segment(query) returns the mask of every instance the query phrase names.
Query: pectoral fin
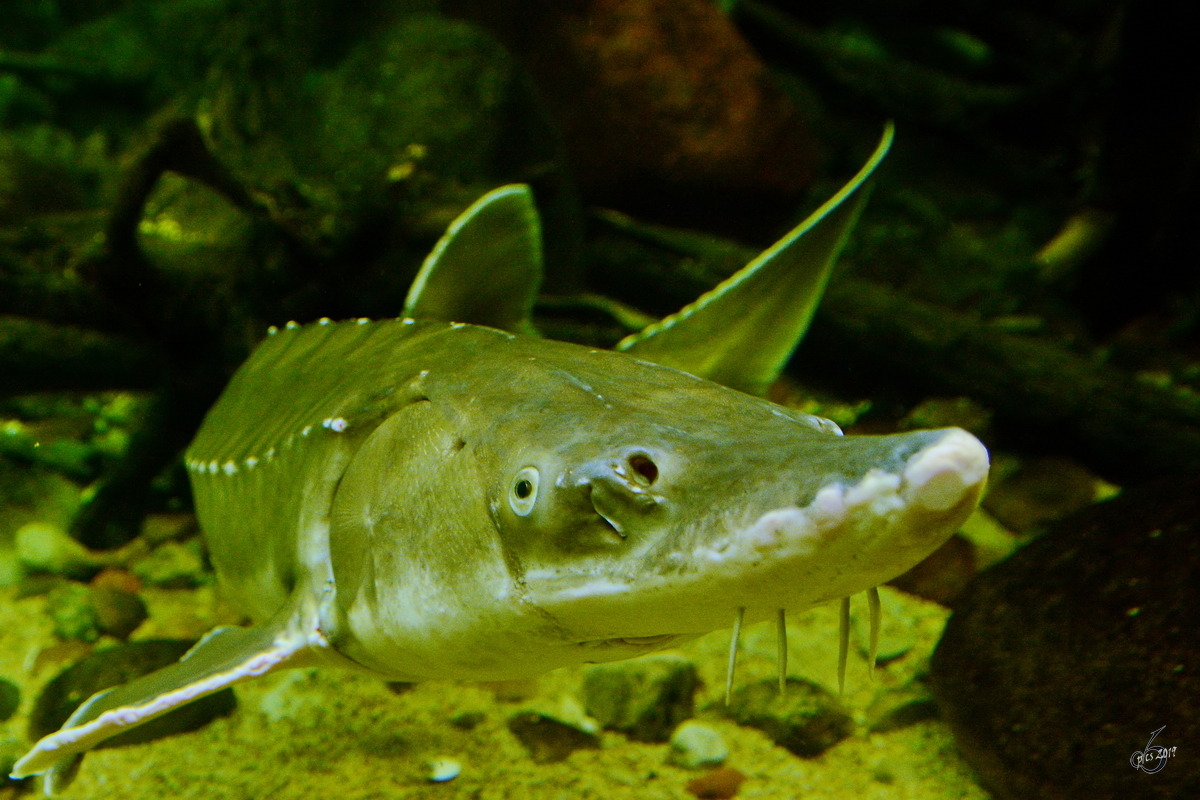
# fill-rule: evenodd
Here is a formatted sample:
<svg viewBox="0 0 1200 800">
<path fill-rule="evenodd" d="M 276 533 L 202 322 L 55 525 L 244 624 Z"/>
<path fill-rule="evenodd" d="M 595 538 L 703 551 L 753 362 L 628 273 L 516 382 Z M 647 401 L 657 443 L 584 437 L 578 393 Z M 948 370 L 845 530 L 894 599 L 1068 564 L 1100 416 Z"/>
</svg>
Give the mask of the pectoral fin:
<svg viewBox="0 0 1200 800">
<path fill-rule="evenodd" d="M 521 183 L 498 188 L 484 195 L 455 219 L 426 259 L 411 287 L 405 303 L 404 316 L 483 325 L 519 333 L 535 334 L 530 315 L 543 277 L 541 225 L 530 187 Z"/>
<path fill-rule="evenodd" d="M 681 310 L 622 340 L 615 348 L 641 359 L 673 367 L 751 394 L 762 395 L 779 374 L 805 333 L 826 287 L 833 266 L 868 197 L 867 182 L 888 151 L 894 134 L 890 122 L 871 159 L 840 191 L 784 237 L 722 283 Z"/>
<path fill-rule="evenodd" d="M 176 663 L 125 684 L 96 693 L 78 708 L 57 732 L 44 737 L 14 765 L 11 776 L 15 779 L 45 773 L 44 786 L 47 796 L 67 788 L 74 776 L 84 753 L 104 740 L 163 715 L 181 706 L 237 683 L 283 667 L 296 666 L 297 656 L 309 650 L 314 642 L 292 620 L 295 616 L 289 613 L 259 628 L 218 628 L 207 635 Z"/>
</svg>

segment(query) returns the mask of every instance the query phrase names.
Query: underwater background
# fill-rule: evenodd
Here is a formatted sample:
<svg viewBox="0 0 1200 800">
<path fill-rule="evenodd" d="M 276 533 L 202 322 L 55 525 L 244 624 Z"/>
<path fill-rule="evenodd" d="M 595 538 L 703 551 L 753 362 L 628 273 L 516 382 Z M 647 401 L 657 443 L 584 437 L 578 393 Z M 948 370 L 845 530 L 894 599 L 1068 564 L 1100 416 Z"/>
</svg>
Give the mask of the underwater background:
<svg viewBox="0 0 1200 800">
<path fill-rule="evenodd" d="M 775 696 L 775 636 L 766 625 L 744 631 L 734 701 L 725 707 L 726 631 L 657 656 L 504 684 L 395 684 L 331 670 L 295 670 L 236 687 L 136 742 L 92 752 L 65 797 L 837 798 L 1200 797 L 1200 769 L 1186 747 L 1200 738 L 1199 642 L 1192 612 L 1200 601 L 1200 253 L 1197 248 L 1200 67 L 1182 2 L 858 0 L 833 4 L 754 0 L 385 0 L 6 0 L 0 15 L 0 769 L 10 765 L 92 692 L 174 659 L 213 626 L 245 622 L 215 585 L 180 455 L 232 373 L 274 324 L 397 315 L 422 260 L 454 217 L 492 187 L 529 183 L 542 216 L 546 274 L 534 319 L 543 335 L 605 348 L 717 285 L 837 191 L 868 157 L 890 119 L 897 136 L 805 340 L 768 397 L 864 434 L 957 424 L 983 439 L 993 455 L 989 494 L 961 532 L 918 568 L 884 587 L 880 667 L 868 678 L 866 610 L 854 603 L 846 692 L 837 693 L 837 608 L 820 607 L 789 622 L 788 694 Z M 0 783 L 0 800 L 38 792 L 35 780 Z"/>
</svg>

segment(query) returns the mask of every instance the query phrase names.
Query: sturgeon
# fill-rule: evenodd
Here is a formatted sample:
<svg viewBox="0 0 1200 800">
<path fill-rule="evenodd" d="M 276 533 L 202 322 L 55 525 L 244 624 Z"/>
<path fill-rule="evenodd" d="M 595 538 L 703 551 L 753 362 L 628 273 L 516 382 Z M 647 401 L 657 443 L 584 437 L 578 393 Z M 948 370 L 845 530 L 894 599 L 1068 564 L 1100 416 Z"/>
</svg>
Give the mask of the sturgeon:
<svg viewBox="0 0 1200 800">
<path fill-rule="evenodd" d="M 730 683 L 740 626 L 768 618 L 779 622 L 782 679 L 786 669 L 783 615 L 867 591 L 912 567 L 944 542 L 974 509 L 988 476 L 988 452 L 973 435 L 956 428 L 877 436 L 843 436 L 835 423 L 754 397 L 774 379 L 807 326 L 836 256 L 861 207 L 868 178 L 890 145 L 890 127 L 871 161 L 840 193 L 776 245 L 708 295 L 606 351 L 534 337 L 529 316 L 541 272 L 540 228 L 528 187 L 505 186 L 486 195 L 455 221 L 421 269 L 400 319 L 329 321 L 274 329 L 232 379 L 185 454 L 198 515 L 223 592 L 258 624 L 213 630 L 174 665 L 93 696 L 13 767 L 14 779 L 44 772 L 47 795 L 69 784 L 85 751 L 116 734 L 234 683 L 280 669 L 318 665 L 354 669 L 397 681 L 518 679 L 569 665 L 631 658 L 734 624 Z"/>
</svg>

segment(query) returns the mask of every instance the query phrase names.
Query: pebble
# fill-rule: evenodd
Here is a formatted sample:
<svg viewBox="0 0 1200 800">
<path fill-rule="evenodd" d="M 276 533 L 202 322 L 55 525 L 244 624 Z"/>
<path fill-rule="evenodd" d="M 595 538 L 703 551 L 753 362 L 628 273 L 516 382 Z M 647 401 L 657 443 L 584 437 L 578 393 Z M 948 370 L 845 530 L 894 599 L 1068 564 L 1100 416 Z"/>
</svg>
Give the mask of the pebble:
<svg viewBox="0 0 1200 800">
<path fill-rule="evenodd" d="M 729 757 L 729 750 L 724 738 L 718 730 L 709 724 L 693 720 L 688 720 L 679 725 L 671 736 L 667 759 L 669 763 L 690 769 L 719 766 Z"/>
<path fill-rule="evenodd" d="M 697 672 L 694 664 L 683 655 L 662 653 L 617 663 L 593 665 L 584 672 L 583 695 L 587 713 L 598 721 L 604 728 L 623 732 L 633 739 L 648 742 L 665 742 L 679 723 L 692 716 L 694 707 L 693 699 L 697 683 Z"/>
<path fill-rule="evenodd" d="M 79 579 L 88 579 L 102 567 L 102 559 L 72 538 L 61 528 L 50 523 L 32 522 L 24 525 L 17 531 L 15 538 L 18 561 L 28 573 L 47 573 Z"/>
<path fill-rule="evenodd" d="M 142 581 L 126 570 L 113 568 L 105 568 L 88 583 L 93 589 L 104 588 L 116 589 L 131 594 L 138 594 L 142 589 Z"/>
<path fill-rule="evenodd" d="M 460 774 L 461 770 L 461 764 L 457 761 L 450 758 L 440 757 L 431 760 L 428 765 L 429 767 L 428 777 L 431 782 L 444 782 L 452 780 Z"/>
<path fill-rule="evenodd" d="M 94 605 L 96 623 L 100 631 L 120 639 L 127 639 L 148 617 L 146 606 L 138 595 L 106 586 L 92 588 L 91 592 Z"/>
<path fill-rule="evenodd" d="M 735 769 L 728 767 L 720 767 L 706 774 L 689 781 L 686 787 L 689 793 L 703 800 L 727 800 L 735 796 L 745 780 L 745 775 Z"/>
</svg>

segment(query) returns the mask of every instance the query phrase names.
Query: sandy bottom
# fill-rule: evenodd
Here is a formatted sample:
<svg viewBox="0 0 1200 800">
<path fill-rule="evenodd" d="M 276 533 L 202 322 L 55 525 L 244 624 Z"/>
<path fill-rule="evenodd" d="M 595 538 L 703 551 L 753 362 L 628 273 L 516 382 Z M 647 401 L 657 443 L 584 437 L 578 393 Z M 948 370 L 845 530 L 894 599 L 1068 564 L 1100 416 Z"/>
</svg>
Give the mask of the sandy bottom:
<svg viewBox="0 0 1200 800">
<path fill-rule="evenodd" d="M 698 774 L 666 764 L 667 745 L 631 742 L 620 734 L 604 732 L 600 750 L 577 751 L 562 763 L 537 765 L 505 726 L 510 715 L 529 708 L 569 718 L 582 712 L 577 699 L 582 669 L 566 669 L 526 683 L 495 685 L 426 683 L 399 695 L 371 677 L 333 671 L 299 670 L 275 675 L 237 687 L 238 711 L 196 732 L 141 745 L 92 752 L 65 798 L 167 798 L 251 800 L 407 798 L 498 800 L 505 798 L 693 798 L 684 787 Z M 916 633 L 916 646 L 868 679 L 865 661 L 852 645 L 844 704 L 859 723 L 858 733 L 815 759 L 802 759 L 773 744 L 761 733 L 725 720 L 719 710 L 729 633 L 718 632 L 680 648 L 697 663 L 702 680 L 695 716 L 710 721 L 723 733 L 731 751 L 728 765 L 747 775 L 738 798 L 987 799 L 956 752 L 947 727 L 935 720 L 880 734 L 866 732 L 866 712 L 878 695 L 922 672 L 946 618 L 945 609 L 884 589 L 884 604 Z M 45 654 L 56 643 L 40 597 L 15 601 L 11 590 L 0 590 L 0 674 L 22 687 L 21 713 L 0 726 L 0 738 L 24 740 L 25 719 L 38 689 L 63 667 Z M 790 673 L 836 689 L 836 608 L 822 607 L 800 616 L 790 624 Z M 746 630 L 738 683 L 775 676 L 775 640 L 770 624 Z M 201 593 L 183 593 L 158 598 L 151 609 L 188 608 L 200 619 L 213 615 Z M 430 761 L 449 758 L 462 765 L 459 776 L 443 784 L 430 782 Z M 452 725 L 452 718 L 473 711 L 482 720 L 469 731 Z M 134 638 L 160 633 L 150 624 Z"/>
</svg>

